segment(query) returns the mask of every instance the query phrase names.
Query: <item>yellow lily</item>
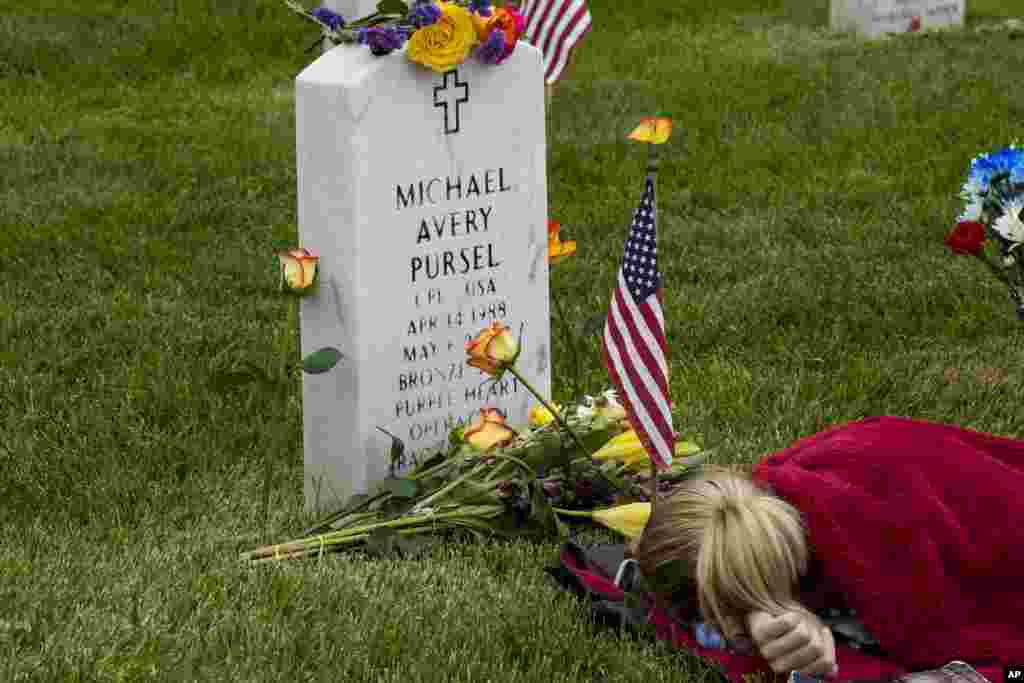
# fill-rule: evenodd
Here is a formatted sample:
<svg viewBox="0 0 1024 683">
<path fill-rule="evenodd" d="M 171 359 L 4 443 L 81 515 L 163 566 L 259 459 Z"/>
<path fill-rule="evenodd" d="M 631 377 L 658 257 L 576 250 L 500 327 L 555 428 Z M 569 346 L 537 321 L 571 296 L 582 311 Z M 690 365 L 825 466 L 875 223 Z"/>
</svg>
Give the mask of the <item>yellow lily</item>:
<svg viewBox="0 0 1024 683">
<path fill-rule="evenodd" d="M 625 537 L 631 539 L 638 538 L 642 533 L 650 516 L 651 504 L 646 502 L 637 502 L 600 510 L 588 511 L 575 511 L 553 508 L 556 513 L 569 517 L 588 518 Z"/>
<path fill-rule="evenodd" d="M 634 471 L 639 471 L 650 467 L 650 458 L 639 437 L 634 430 L 630 429 L 615 437 L 610 440 L 591 457 L 603 461 L 614 461 Z M 675 443 L 674 452 L 676 456 L 684 457 L 699 452 L 701 448 L 692 442 L 683 441 Z"/>
</svg>

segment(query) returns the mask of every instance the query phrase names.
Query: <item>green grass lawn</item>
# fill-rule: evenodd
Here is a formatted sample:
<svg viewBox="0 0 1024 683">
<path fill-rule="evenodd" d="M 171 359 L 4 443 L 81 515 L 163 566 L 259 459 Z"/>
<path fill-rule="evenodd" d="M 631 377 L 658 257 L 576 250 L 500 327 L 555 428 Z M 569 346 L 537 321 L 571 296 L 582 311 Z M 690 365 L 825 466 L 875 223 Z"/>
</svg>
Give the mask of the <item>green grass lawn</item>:
<svg viewBox="0 0 1024 683">
<path fill-rule="evenodd" d="M 373 561 L 355 556 L 277 567 L 240 566 L 238 552 L 297 534 L 311 520 L 303 515 L 298 302 L 275 293 L 274 241 L 296 242 L 293 78 L 309 61 L 310 28 L 274 0 L 95 0 L 77 3 L 0 1 L 0 681 L 694 681 L 711 673 L 688 657 L 590 625 L 581 609 L 542 573 L 557 544 L 449 544 L 414 562 Z M 1005 435 L 1021 435 L 1022 335 L 1005 290 L 976 264 L 947 254 L 942 241 L 959 208 L 956 193 L 972 156 L 1024 136 L 1024 36 L 1007 31 L 979 34 L 975 28 L 1011 17 L 1006 0 L 969 0 L 968 31 L 866 43 L 824 31 L 828 5 L 791 0 L 592 0 L 595 27 L 548 114 L 550 212 L 580 253 L 553 270 L 552 289 L 574 321 L 604 311 L 642 180 L 644 149 L 624 139 L 639 118 L 661 110 L 674 117 L 675 134 L 662 153 L 659 224 L 676 427 L 731 462 L 749 463 L 825 426 L 869 415 L 896 414 L 952 422 Z M 556 324 L 556 400 L 567 401 L 573 360 Z M 589 394 L 607 386 L 591 342 L 582 379 Z M 260 370 L 244 383 L 231 373 L 241 352 Z"/>
</svg>

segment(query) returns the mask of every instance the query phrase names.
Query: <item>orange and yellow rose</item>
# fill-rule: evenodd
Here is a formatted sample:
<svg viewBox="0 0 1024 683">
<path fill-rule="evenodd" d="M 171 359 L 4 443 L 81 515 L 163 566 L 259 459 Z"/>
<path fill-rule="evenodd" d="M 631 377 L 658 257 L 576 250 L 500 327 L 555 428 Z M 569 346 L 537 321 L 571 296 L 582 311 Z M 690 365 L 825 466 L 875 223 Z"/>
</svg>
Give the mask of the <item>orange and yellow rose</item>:
<svg viewBox="0 0 1024 683">
<path fill-rule="evenodd" d="M 493 448 L 505 446 L 515 438 L 516 432 L 506 424 L 505 419 L 497 409 L 491 408 L 480 409 L 480 413 L 465 430 L 463 434 L 464 441 L 479 450 L 486 451 Z"/>
<path fill-rule="evenodd" d="M 510 367 L 515 363 L 520 351 L 518 342 L 508 327 L 499 322 L 494 322 L 466 344 L 466 351 L 469 356 L 468 364 L 479 369 L 492 377 L 499 377 Z"/>
<path fill-rule="evenodd" d="M 448 2 L 438 2 L 442 14 L 435 23 L 418 29 L 413 33 L 408 42 L 407 49 L 408 58 L 439 73 L 447 72 L 465 61 L 472 49 L 478 43 L 478 33 L 474 25 L 474 18 L 467 9 Z"/>
<path fill-rule="evenodd" d="M 319 256 L 305 248 L 277 252 L 278 257 L 281 268 L 281 288 L 297 293 L 302 293 L 309 289 L 315 281 L 318 268 Z"/>
</svg>

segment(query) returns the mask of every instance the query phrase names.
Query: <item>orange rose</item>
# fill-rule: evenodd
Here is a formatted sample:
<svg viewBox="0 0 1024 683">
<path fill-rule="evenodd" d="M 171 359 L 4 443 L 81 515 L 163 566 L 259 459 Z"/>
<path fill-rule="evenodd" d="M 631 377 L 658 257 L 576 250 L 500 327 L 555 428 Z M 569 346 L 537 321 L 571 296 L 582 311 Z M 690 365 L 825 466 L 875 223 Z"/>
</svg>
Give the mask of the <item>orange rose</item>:
<svg viewBox="0 0 1024 683">
<path fill-rule="evenodd" d="M 572 241 L 562 242 L 559 235 L 561 225 L 558 221 L 548 220 L 548 253 L 550 265 L 554 265 L 559 262 L 572 255 L 576 252 L 576 242 Z"/>
<path fill-rule="evenodd" d="M 472 14 L 474 24 L 479 42 L 483 44 L 493 30 L 503 31 L 505 40 L 505 50 L 496 63 L 501 63 L 512 53 L 517 42 L 525 30 L 525 18 L 514 8 L 507 6 L 492 10 L 489 17 L 482 17 L 475 13 Z"/>
<path fill-rule="evenodd" d="M 308 289 L 315 281 L 318 267 L 319 256 L 303 247 L 277 253 L 281 267 L 281 286 L 293 292 L 301 293 Z"/>
<path fill-rule="evenodd" d="M 486 451 L 496 447 L 505 446 L 515 438 L 516 432 L 506 425 L 505 419 L 497 409 L 481 409 L 480 413 L 466 429 L 463 436 L 465 442 L 482 451 Z"/>
<path fill-rule="evenodd" d="M 469 355 L 468 364 L 479 369 L 490 376 L 499 377 L 510 367 L 515 363 L 520 351 L 518 343 L 508 327 L 498 322 L 493 322 L 489 327 L 484 329 L 472 340 L 466 343 L 466 350 Z"/>
</svg>

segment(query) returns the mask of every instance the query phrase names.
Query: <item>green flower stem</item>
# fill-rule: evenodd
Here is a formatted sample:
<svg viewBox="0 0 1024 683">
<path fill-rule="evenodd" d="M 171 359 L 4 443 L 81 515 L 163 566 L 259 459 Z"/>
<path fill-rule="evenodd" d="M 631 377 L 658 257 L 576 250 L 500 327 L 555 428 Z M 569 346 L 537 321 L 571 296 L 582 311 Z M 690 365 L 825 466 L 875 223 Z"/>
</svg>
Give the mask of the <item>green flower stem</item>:
<svg viewBox="0 0 1024 683">
<path fill-rule="evenodd" d="M 981 253 L 972 254 L 981 261 L 1000 281 L 1009 286 L 1011 285 L 1010 280 L 1003 271 L 989 260 L 986 256 Z"/>
<path fill-rule="evenodd" d="M 556 513 L 564 516 L 571 517 L 589 519 L 593 519 L 592 515 L 594 511 L 579 511 L 569 510 L 553 507 L 551 509 Z"/>
<path fill-rule="evenodd" d="M 281 555 L 288 555 L 311 549 L 328 548 L 349 545 L 365 539 L 366 535 L 377 529 L 406 529 L 418 527 L 433 527 L 437 523 L 460 518 L 498 514 L 505 508 L 501 505 L 465 506 L 451 512 L 428 515 L 408 515 L 396 519 L 305 538 L 281 544 L 262 547 L 242 554 L 242 559 L 252 560 Z"/>
<path fill-rule="evenodd" d="M 486 483 L 490 483 L 496 479 L 511 463 L 510 461 L 506 459 L 496 465 L 494 469 L 484 477 L 483 482 Z"/>
<path fill-rule="evenodd" d="M 432 502 L 443 496 L 456 488 L 472 476 L 476 474 L 487 466 L 483 463 L 480 463 L 456 479 L 427 497 L 419 501 L 411 508 L 410 512 L 416 512 L 426 507 Z"/>
<path fill-rule="evenodd" d="M 510 366 L 506 369 L 522 383 L 553 416 L 555 421 L 569 434 L 581 451 L 591 456 L 593 455 L 583 445 L 581 441 L 576 434 L 562 418 L 557 410 L 543 397 L 539 393 L 522 375 L 514 366 Z"/>
<path fill-rule="evenodd" d="M 301 549 L 296 549 L 286 552 L 279 552 L 249 559 L 253 564 L 258 564 L 290 559 L 300 559 L 320 555 L 320 543 L 318 543 L 314 545 L 305 546 Z M 369 539 L 370 534 L 366 533 L 344 538 L 342 542 L 326 543 L 322 546 L 324 552 L 337 550 L 344 547 L 358 544 Z M 435 528 L 427 526 L 420 526 L 411 528 L 399 529 L 395 532 L 406 537 L 421 534 L 434 532 Z"/>
<path fill-rule="evenodd" d="M 437 472 L 450 467 L 456 463 L 456 459 L 446 459 L 440 463 L 420 472 L 414 474 L 410 474 L 407 478 L 411 480 L 421 480 Z M 465 456 L 462 456 L 457 460 L 461 461 L 465 461 Z"/>
</svg>

